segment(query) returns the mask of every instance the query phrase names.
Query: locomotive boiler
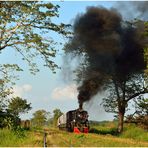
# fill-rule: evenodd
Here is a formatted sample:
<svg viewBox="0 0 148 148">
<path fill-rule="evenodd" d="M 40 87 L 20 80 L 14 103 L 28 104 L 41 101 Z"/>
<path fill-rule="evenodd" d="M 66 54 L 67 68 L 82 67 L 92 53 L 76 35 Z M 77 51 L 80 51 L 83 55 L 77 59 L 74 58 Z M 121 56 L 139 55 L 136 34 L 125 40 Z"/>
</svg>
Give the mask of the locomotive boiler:
<svg viewBox="0 0 148 148">
<path fill-rule="evenodd" d="M 79 109 L 69 111 L 65 114 L 61 115 L 58 119 L 58 124 L 57 122 L 59 129 L 64 130 L 71 132 L 84 133 L 88 133 L 89 128 L 88 115 L 87 111 L 84 110 L 79 108 Z"/>
</svg>

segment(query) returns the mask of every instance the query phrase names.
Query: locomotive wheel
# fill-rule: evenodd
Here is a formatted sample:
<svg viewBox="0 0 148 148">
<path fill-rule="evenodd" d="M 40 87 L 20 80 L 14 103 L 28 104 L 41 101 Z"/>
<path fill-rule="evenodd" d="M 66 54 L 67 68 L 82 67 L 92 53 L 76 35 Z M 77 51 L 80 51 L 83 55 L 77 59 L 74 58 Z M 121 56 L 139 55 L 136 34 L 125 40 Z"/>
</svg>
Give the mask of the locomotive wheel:
<svg viewBox="0 0 148 148">
<path fill-rule="evenodd" d="M 73 132 L 73 130 L 70 122 L 67 126 L 67 131 L 69 132 Z"/>
</svg>

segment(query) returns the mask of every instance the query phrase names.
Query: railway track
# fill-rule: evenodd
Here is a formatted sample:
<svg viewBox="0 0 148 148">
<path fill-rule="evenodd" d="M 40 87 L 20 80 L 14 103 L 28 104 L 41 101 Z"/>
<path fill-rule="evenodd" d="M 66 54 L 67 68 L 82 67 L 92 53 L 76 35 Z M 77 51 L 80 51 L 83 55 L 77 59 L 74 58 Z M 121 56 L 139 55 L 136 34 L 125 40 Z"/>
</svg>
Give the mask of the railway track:
<svg viewBox="0 0 148 148">
<path fill-rule="evenodd" d="M 47 146 L 47 134 L 48 133 L 44 132 L 44 136 L 43 140 L 44 138 L 43 142 L 44 148 L 48 147 Z"/>
<path fill-rule="evenodd" d="M 50 141 L 48 141 L 47 136 L 53 136 L 58 134 L 62 134 L 61 133 L 56 131 L 57 130 L 51 129 L 46 129 L 42 130 L 32 130 L 36 133 L 38 133 L 43 135 L 43 146 L 44 148 L 48 147 L 48 143 L 50 143 Z"/>
</svg>

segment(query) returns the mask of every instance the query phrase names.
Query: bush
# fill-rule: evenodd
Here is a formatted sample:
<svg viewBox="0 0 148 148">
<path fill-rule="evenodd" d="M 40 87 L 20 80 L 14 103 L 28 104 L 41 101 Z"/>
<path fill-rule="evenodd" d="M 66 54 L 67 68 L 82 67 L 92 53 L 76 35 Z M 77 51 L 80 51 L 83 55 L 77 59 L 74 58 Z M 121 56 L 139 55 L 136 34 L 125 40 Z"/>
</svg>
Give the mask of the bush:
<svg viewBox="0 0 148 148">
<path fill-rule="evenodd" d="M 148 139 L 147 132 L 143 129 L 137 126 L 135 125 L 137 124 L 130 124 L 126 125 L 123 132 L 120 136 L 120 137 L 125 138 L 129 138 L 138 140 L 147 141 L 148 141 Z"/>
<path fill-rule="evenodd" d="M 19 126 L 16 127 L 16 128 L 12 130 L 15 135 L 19 138 L 23 138 L 26 137 L 25 132 L 25 130 Z"/>
<path fill-rule="evenodd" d="M 134 124 L 138 125 L 148 131 L 148 115 L 140 115 L 133 117 L 135 116 L 129 115 L 128 115 L 125 121 L 125 123 L 136 123 Z"/>
</svg>

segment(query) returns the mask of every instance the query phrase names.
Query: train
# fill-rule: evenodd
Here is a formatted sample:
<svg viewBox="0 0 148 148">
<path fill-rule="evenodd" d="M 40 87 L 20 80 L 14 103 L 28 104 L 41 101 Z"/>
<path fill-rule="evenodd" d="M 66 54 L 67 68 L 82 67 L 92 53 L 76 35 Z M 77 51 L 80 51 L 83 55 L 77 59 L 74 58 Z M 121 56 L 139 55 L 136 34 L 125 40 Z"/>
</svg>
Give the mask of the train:
<svg viewBox="0 0 148 148">
<path fill-rule="evenodd" d="M 29 120 L 21 120 L 21 124 L 20 122 L 21 127 L 25 129 L 25 130 L 29 130 L 31 126 L 31 121 Z"/>
<path fill-rule="evenodd" d="M 89 125 L 88 116 L 88 112 L 82 109 L 75 109 L 77 110 L 72 110 L 67 112 L 67 113 L 60 116 L 57 121 L 57 125 L 60 130 L 65 130 L 69 132 L 82 133 L 88 133 L 89 131 Z"/>
</svg>

